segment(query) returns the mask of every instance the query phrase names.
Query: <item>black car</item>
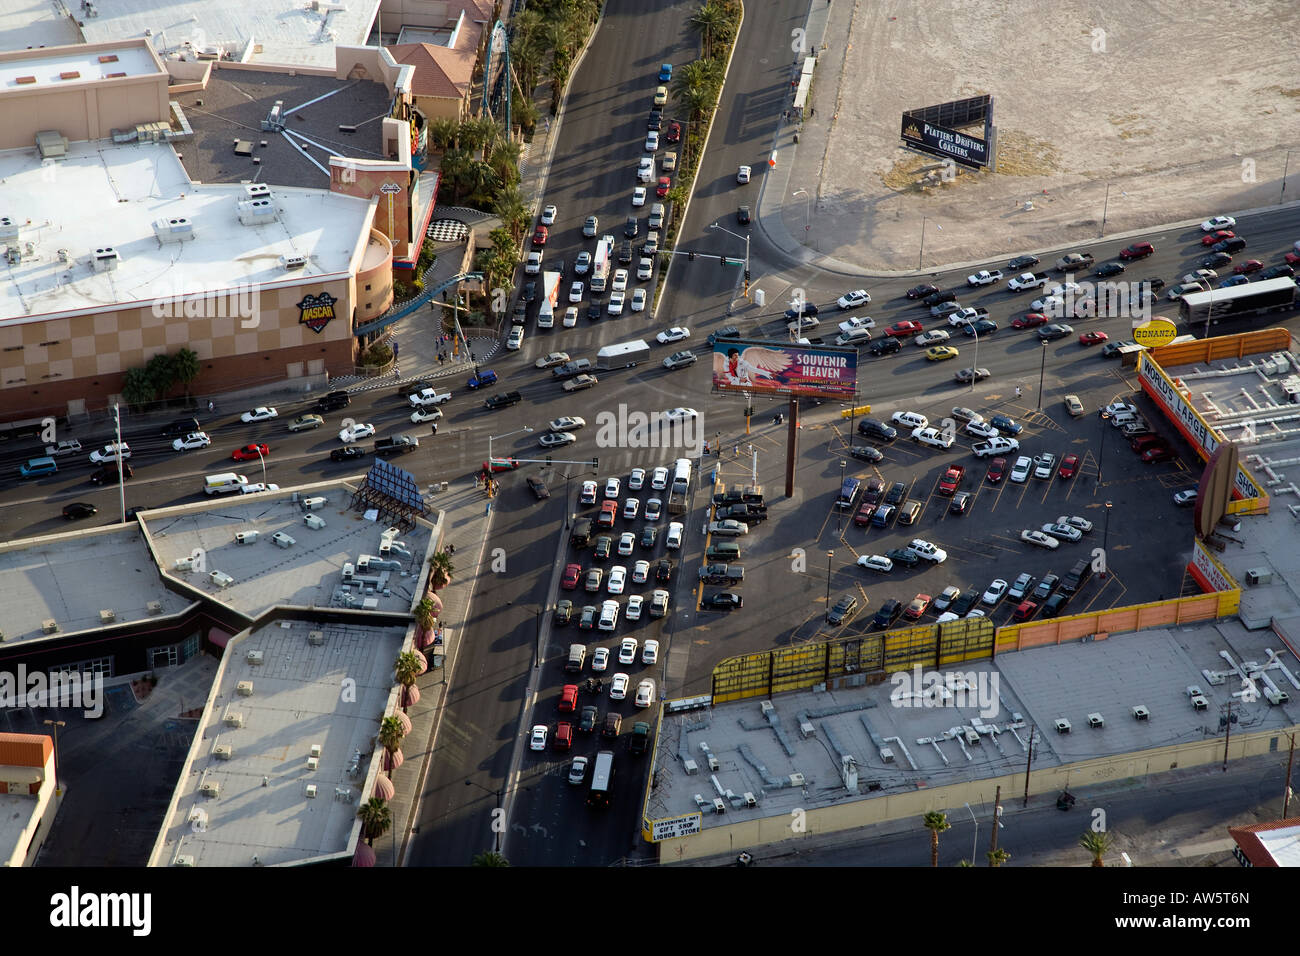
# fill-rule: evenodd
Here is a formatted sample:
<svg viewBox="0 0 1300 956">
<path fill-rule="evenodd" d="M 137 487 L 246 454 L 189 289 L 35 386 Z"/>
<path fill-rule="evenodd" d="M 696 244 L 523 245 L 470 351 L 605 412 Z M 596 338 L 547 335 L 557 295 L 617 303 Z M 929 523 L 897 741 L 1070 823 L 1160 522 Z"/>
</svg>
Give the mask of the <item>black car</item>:
<svg viewBox="0 0 1300 956">
<path fill-rule="evenodd" d="M 767 510 L 765 505 L 738 503 L 723 507 L 719 507 L 716 516 L 716 520 L 734 519 L 747 523 L 757 523 L 767 519 Z"/>
<path fill-rule="evenodd" d="M 1284 277 L 1292 277 L 1296 274 L 1294 268 L 1289 264 L 1284 263 L 1268 267 L 1258 273 L 1257 279 L 1262 280 Z"/>
<path fill-rule="evenodd" d="M 594 733 L 598 720 L 598 709 L 594 706 L 589 705 L 582 708 L 579 720 L 577 726 L 578 731 L 584 733 Z"/>
<path fill-rule="evenodd" d="M 892 441 L 897 438 L 897 429 L 877 419 L 865 418 L 858 423 L 858 433 L 865 437 L 874 438 L 885 441 Z M 897 341 L 895 338 L 889 341 Z"/>
<path fill-rule="evenodd" d="M 1037 334 L 1040 341 L 1047 342 L 1053 341 L 1067 337 L 1073 334 L 1073 330 L 1070 326 L 1061 324 L 1052 324 L 1039 329 Z"/>
<path fill-rule="evenodd" d="M 612 539 L 610 536 L 602 535 L 597 538 L 593 556 L 594 560 L 604 561 L 609 559 L 612 551 Z"/>
<path fill-rule="evenodd" d="M 655 567 L 655 579 L 657 583 L 669 583 L 672 577 L 674 566 L 670 559 L 665 558 L 658 561 Z"/>
<path fill-rule="evenodd" d="M 416 394 L 427 389 L 437 390 L 433 383 L 426 381 L 418 381 L 408 383 L 397 388 L 395 394 L 404 398 L 412 394 Z"/>
<path fill-rule="evenodd" d="M 637 236 L 639 232 L 639 219 L 635 216 L 628 216 L 625 221 L 625 225 L 624 234 L 626 238 L 633 238 Z"/>
<path fill-rule="evenodd" d="M 566 626 L 571 622 L 573 610 L 573 604 L 571 600 L 565 599 L 557 602 L 554 613 L 554 624 L 557 626 Z"/>
<path fill-rule="evenodd" d="M 67 505 L 62 509 L 62 514 L 64 518 L 69 520 L 85 518 L 93 515 L 97 513 L 97 509 L 94 505 L 83 502 L 75 502 Z"/>
<path fill-rule="evenodd" d="M 740 225 L 748 225 L 751 220 L 750 209 L 748 205 L 739 205 L 737 212 L 737 220 Z"/>
<path fill-rule="evenodd" d="M 1247 244 L 1245 238 L 1238 236 L 1223 240 L 1211 246 L 1211 252 L 1222 252 L 1233 253 L 1241 251 L 1245 249 Z"/>
<path fill-rule="evenodd" d="M 733 592 L 717 592 L 705 597 L 704 606 L 710 608 L 728 610 L 743 607 L 743 599 L 740 594 Z"/>
<path fill-rule="evenodd" d="M 1030 597 L 1041 604 L 1041 602 L 1049 597 L 1059 582 L 1059 576 L 1049 573 L 1043 577 L 1031 593 Z"/>
<path fill-rule="evenodd" d="M 527 484 L 530 489 L 538 500 L 550 498 L 550 493 L 548 487 L 542 479 L 536 476 L 529 476 L 527 479 Z"/>
<path fill-rule="evenodd" d="M 924 284 L 924 283 L 907 290 L 906 295 L 907 299 L 915 299 L 924 298 L 939 291 L 938 287 L 932 284 Z"/>
<path fill-rule="evenodd" d="M 981 596 L 979 591 L 972 589 L 964 592 L 955 599 L 949 607 L 949 611 L 956 614 L 963 615 L 970 611 L 974 605 L 978 602 Z"/>
<path fill-rule="evenodd" d="M 710 347 L 714 347 L 719 338 L 732 337 L 738 337 L 740 333 L 737 327 L 731 326 L 727 326 L 711 334 L 707 338 L 707 342 Z"/>
<path fill-rule="evenodd" d="M 942 290 L 927 295 L 923 300 L 923 304 L 927 306 L 932 306 L 947 302 L 954 302 L 957 298 L 956 292 L 951 290 Z"/>
<path fill-rule="evenodd" d="M 527 302 L 522 298 L 516 300 L 512 313 L 511 320 L 512 325 L 525 325 L 527 322 Z"/>
<path fill-rule="evenodd" d="M 1233 257 L 1226 252 L 1219 251 L 1207 256 L 1201 260 L 1201 266 L 1207 268 L 1213 269 L 1231 263 Z"/>
<path fill-rule="evenodd" d="M 1099 278 L 1104 278 L 1120 274 L 1125 271 L 1124 265 L 1118 262 L 1109 262 L 1100 266 L 1094 271 L 1094 275 Z"/>
<path fill-rule="evenodd" d="M 900 481 L 895 481 L 891 486 L 885 497 L 885 504 L 896 505 L 902 502 L 906 494 L 907 488 L 907 483 Z"/>
<path fill-rule="evenodd" d="M 647 549 L 653 549 L 657 539 L 657 528 L 651 525 L 644 528 L 640 541 L 641 547 Z"/>
<path fill-rule="evenodd" d="M 348 407 L 350 403 L 350 396 L 348 392 L 343 390 L 334 390 L 317 400 L 315 407 L 317 411 L 326 412 Z"/>
<path fill-rule="evenodd" d="M 871 344 L 869 350 L 872 355 L 878 356 L 897 353 L 901 348 L 901 341 L 895 337 L 884 338 L 878 339 Z"/>
<path fill-rule="evenodd" d="M 354 445 L 350 445 L 345 447 L 333 449 L 330 454 L 330 460 L 335 462 L 355 460 L 363 458 L 367 453 L 364 448 Z"/>
<path fill-rule="evenodd" d="M 635 723 L 629 742 L 629 751 L 633 754 L 644 754 L 649 750 L 650 742 L 650 726 L 648 722 L 640 721 Z"/>
<path fill-rule="evenodd" d="M 876 447 L 869 445 L 858 445 L 850 448 L 848 452 L 850 456 L 856 459 L 872 463 L 881 461 L 884 457 L 882 452 Z"/>
<path fill-rule="evenodd" d="M 633 246 L 630 239 L 626 239 L 620 244 L 618 261 L 622 264 L 630 264 L 633 258 Z"/>
<path fill-rule="evenodd" d="M 648 130 L 656 131 L 660 131 L 662 127 L 662 114 L 659 110 L 655 110 L 650 113 L 648 121 Z"/>
<path fill-rule="evenodd" d="M 119 473 L 117 463 L 103 465 L 90 474 L 89 480 L 93 484 L 117 484 L 119 480 Z M 133 470 L 129 463 L 122 461 L 120 476 L 122 480 L 130 480 L 133 476 Z"/>
<path fill-rule="evenodd" d="M 873 619 L 872 626 L 879 628 L 888 628 L 901 616 L 903 609 L 902 603 L 894 599 L 889 599 L 882 604 Z"/>
<path fill-rule="evenodd" d="M 1158 277 L 1149 277 L 1140 281 L 1149 285 L 1150 289 L 1154 292 L 1158 292 L 1164 288 L 1166 284 L 1164 280 Z"/>
<path fill-rule="evenodd" d="M 839 625 L 852 618 L 859 608 L 858 598 L 852 594 L 843 594 L 834 606 L 827 611 L 826 620 L 829 624 Z"/>
<path fill-rule="evenodd" d="M 804 302 L 802 310 L 803 317 L 818 316 L 818 308 L 816 304 L 811 302 Z M 798 309 L 792 308 L 788 308 L 784 313 L 784 317 L 790 321 L 796 321 L 799 317 L 800 313 Z"/>
<path fill-rule="evenodd" d="M 997 331 L 998 327 L 995 321 L 988 319 L 981 319 L 973 323 L 968 323 L 964 330 L 964 334 L 968 336 L 981 335 L 988 335 Z"/>
<path fill-rule="evenodd" d="M 527 303 L 532 303 L 536 298 L 536 280 L 530 280 L 525 283 L 523 290 L 523 300 Z"/>
<path fill-rule="evenodd" d="M 588 304 L 587 317 L 590 321 L 595 321 L 600 319 L 604 313 L 604 302 L 601 300 L 593 300 Z"/>
<path fill-rule="evenodd" d="M 896 564 L 900 564 L 910 567 L 915 567 L 921 560 L 920 556 L 910 548 L 896 548 L 888 551 L 885 556 Z"/>
<path fill-rule="evenodd" d="M 195 418 L 185 418 L 176 421 L 165 427 L 162 433 L 164 437 L 172 438 L 177 437 L 182 437 L 191 433 L 203 430 Z"/>
<path fill-rule="evenodd" d="M 1032 255 L 1024 255 L 1015 258 L 1009 262 L 1007 268 L 1013 271 L 1025 270 L 1040 263 L 1040 259 Z"/>
</svg>

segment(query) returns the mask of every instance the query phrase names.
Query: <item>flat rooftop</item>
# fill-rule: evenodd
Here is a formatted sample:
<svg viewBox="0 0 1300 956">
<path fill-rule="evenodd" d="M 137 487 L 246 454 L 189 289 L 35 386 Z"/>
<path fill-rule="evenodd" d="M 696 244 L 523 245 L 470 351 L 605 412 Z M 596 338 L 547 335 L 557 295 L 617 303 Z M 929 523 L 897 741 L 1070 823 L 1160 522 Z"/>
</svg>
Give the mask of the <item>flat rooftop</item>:
<svg viewBox="0 0 1300 956">
<path fill-rule="evenodd" d="M 29 48 L 50 47 L 82 43 L 83 39 L 75 23 L 54 4 L 46 0 L 6 0 L 5 4 L 0 4 L 0 51 L 20 50 Z"/>
<path fill-rule="evenodd" d="M 1105 641 L 1067 644 L 1000 655 L 996 660 L 952 669 L 976 675 L 969 691 L 956 683 L 949 695 L 925 691 L 930 678 L 922 678 L 919 697 L 913 672 L 907 672 L 908 686 L 890 682 L 871 687 L 777 695 L 767 715 L 761 699 L 725 704 L 706 711 L 663 715 L 656 753 L 656 788 L 651 791 L 647 815 L 656 820 L 697 812 L 697 794 L 708 804 L 721 797 L 726 813 L 703 812 L 704 827 L 787 814 L 796 807 L 812 808 L 1023 771 L 1031 729 L 1036 727 L 1035 767 L 1054 766 L 1217 736 L 1219 715 L 1231 698 L 1242 730 L 1292 726 L 1300 713 L 1300 665 L 1271 631 L 1250 632 L 1233 620 L 1113 635 Z M 1245 662 L 1268 663 L 1267 647 L 1282 654 L 1282 664 L 1265 672 L 1293 701 L 1277 706 L 1229 697 L 1243 687 L 1235 669 Z M 857 786 L 846 789 L 840 761 L 845 753 L 856 759 Z M 1194 684 L 1203 691 L 1207 707 L 1195 710 L 1187 692 Z M 1070 721 L 1068 734 L 1055 730 L 1058 718 Z M 1139 721 L 1132 711 L 1143 705 L 1151 716 Z M 1088 724 L 1092 713 L 1103 717 L 1100 728 Z M 711 773 L 705 744 L 719 766 Z M 745 806 L 745 793 L 754 795 L 756 807 Z M 698 766 L 688 773 L 688 759 Z"/>
<path fill-rule="evenodd" d="M 405 639 L 405 629 L 279 621 L 229 645 L 219 678 L 178 783 L 170 817 L 165 822 L 150 865 L 173 866 L 178 856 L 191 856 L 193 866 L 238 866 L 290 864 L 347 853 L 359 806 L 369 795 L 379 763 L 374 752 L 376 728 L 393 693 L 392 667 Z M 251 651 L 261 652 L 261 663 L 250 662 Z M 205 795 L 204 787 L 218 789 L 214 795 Z M 353 694 L 339 693 L 346 682 Z"/>
<path fill-rule="evenodd" d="M 144 35 L 151 30 L 160 56 L 189 49 L 199 52 L 220 50 L 239 59 L 250 43 L 255 45 L 247 60 L 254 63 L 333 68 L 335 45 L 362 46 L 379 9 L 379 0 L 311 3 L 306 0 L 264 0 L 255 4 L 236 0 L 98 0 L 96 17 L 79 16 L 86 42 L 94 43 Z"/>
<path fill-rule="evenodd" d="M 55 317 L 70 313 L 102 313 L 117 308 L 146 306 L 160 298 L 281 285 L 294 286 L 317 276 L 345 275 L 367 223 L 369 202 L 319 189 L 276 187 L 271 196 L 278 215 L 266 224 L 242 225 L 236 203 L 243 198 L 242 186 L 193 184 L 170 145 L 157 144 L 116 145 L 100 141 L 69 144 L 68 157 L 46 169 L 34 148 L 0 152 L 0 205 L 22 226 L 18 244 L 31 247 L 18 263 L 8 264 L 0 281 L 0 321 L 23 317 Z M 161 243 L 153 225 L 158 219 L 186 217 L 193 226 L 193 239 Z M 119 263 L 113 271 L 95 272 L 91 253 L 102 246 L 116 249 Z M 308 256 L 306 267 L 287 273 L 279 259 L 299 255 Z"/>
<path fill-rule="evenodd" d="M 369 519 L 348 507 L 352 492 L 343 485 L 298 489 L 300 498 L 325 498 L 325 504 L 310 512 L 293 499 L 293 489 L 242 496 L 227 496 L 199 504 L 143 515 L 159 564 L 177 580 L 251 618 L 276 605 L 326 607 L 405 613 L 410 610 L 432 532 L 424 524 L 397 536 L 391 549 L 384 549 L 384 533 L 390 525 Z M 178 570 L 176 562 L 191 561 L 197 550 L 202 554 L 201 570 Z M 378 562 L 382 553 L 384 563 L 364 572 L 358 562 L 364 554 Z M 357 576 L 344 581 L 344 564 L 355 565 Z M 324 523 L 318 528 L 309 527 L 304 520 L 308 514 Z"/>
<path fill-rule="evenodd" d="M 1300 402 L 1291 400 L 1291 394 L 1300 399 L 1300 355 L 1295 350 L 1194 365 L 1161 367 L 1188 390 L 1190 404 L 1210 423 L 1217 438 L 1238 443 L 1240 461 L 1272 499 L 1268 515 L 1242 516 L 1238 525 L 1220 525 L 1215 535 L 1228 541 L 1225 550 L 1215 555 L 1242 588 L 1241 617 L 1251 626 L 1265 627 L 1286 620 L 1284 630 L 1293 647 L 1300 647 L 1300 549 L 1294 545 L 1300 530 Z M 1263 581 L 1259 571 L 1267 572 L 1272 580 Z"/>
<path fill-rule="evenodd" d="M 369 80 L 338 80 L 328 77 L 259 72 L 226 68 L 214 71 L 206 89 L 175 96 L 192 128 L 195 138 L 182 147 L 185 168 L 197 183 L 236 183 L 253 178 L 272 185 L 329 187 L 328 160 L 332 154 L 361 159 L 386 160 L 381 141 L 382 119 L 390 113 L 391 95 L 384 84 Z M 284 132 L 266 132 L 260 128 L 278 100 L 286 116 Z M 254 148 L 251 156 L 237 156 L 231 145 L 235 139 L 251 141 Z M 356 132 L 340 132 L 339 126 L 356 126 Z"/>
<path fill-rule="evenodd" d="M 30 825 L 34 814 L 38 806 L 38 799 L 34 796 L 3 794 L 0 798 L 0 858 L 6 861 L 20 848 L 25 848 L 31 839 Z M 25 782 L 31 779 L 36 768 L 23 767 L 17 768 L 22 775 L 21 779 Z"/>
<path fill-rule="evenodd" d="M 12 542 L 0 549 L 0 605 L 6 608 L 0 625 L 6 645 L 102 628 L 101 611 L 111 610 L 116 624 L 180 613 L 193 602 L 165 588 L 139 528 L 133 523 L 109 531 L 82 531 Z M 56 623 L 58 631 L 47 635 L 42 626 L 49 619 Z M 147 606 L 156 600 L 162 607 L 156 613 Z"/>
<path fill-rule="evenodd" d="M 112 49 L 80 50 L 76 47 L 61 50 L 57 55 L 35 55 L 18 60 L 0 62 L 0 90 L 5 91 L 39 89 L 104 78 L 121 73 L 129 77 L 155 75 L 161 73 L 155 60 L 140 46 L 125 46 Z M 18 82 L 29 77 L 35 82 Z"/>
</svg>

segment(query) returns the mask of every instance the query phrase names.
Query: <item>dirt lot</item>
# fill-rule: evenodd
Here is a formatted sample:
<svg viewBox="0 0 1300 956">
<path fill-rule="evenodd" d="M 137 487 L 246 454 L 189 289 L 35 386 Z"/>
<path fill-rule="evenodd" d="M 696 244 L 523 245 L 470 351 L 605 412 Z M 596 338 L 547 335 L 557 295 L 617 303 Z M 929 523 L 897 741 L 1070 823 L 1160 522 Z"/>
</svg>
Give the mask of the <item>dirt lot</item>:
<svg viewBox="0 0 1300 956">
<path fill-rule="evenodd" d="M 832 12 L 808 124 L 810 149 L 802 150 L 796 166 L 821 165 L 812 242 L 820 251 L 874 270 L 915 270 L 923 218 L 927 218 L 924 255 L 926 267 L 990 254 L 1019 252 L 1098 237 L 1106 203 L 1105 234 L 1279 203 L 1287 147 L 1300 145 L 1300 41 L 1294 2 L 1263 0 L 1228 6 L 1203 0 L 1140 2 L 1065 0 L 1050 4 L 1018 0 L 924 2 L 839 0 Z M 921 187 L 922 170 L 933 163 L 898 147 L 901 111 L 984 93 L 992 94 L 999 138 L 998 173 L 962 174 L 953 182 Z M 1300 149 L 1295 149 L 1287 173 L 1287 200 L 1300 200 Z M 847 27 L 848 49 L 835 49 Z"/>
</svg>

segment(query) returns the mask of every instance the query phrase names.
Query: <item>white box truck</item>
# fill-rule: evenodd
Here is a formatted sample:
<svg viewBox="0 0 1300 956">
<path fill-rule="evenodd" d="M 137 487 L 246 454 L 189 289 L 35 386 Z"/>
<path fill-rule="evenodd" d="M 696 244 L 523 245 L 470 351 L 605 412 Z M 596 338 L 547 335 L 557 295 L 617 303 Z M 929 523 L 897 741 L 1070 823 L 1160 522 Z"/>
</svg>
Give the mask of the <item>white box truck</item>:
<svg viewBox="0 0 1300 956">
<path fill-rule="evenodd" d="M 554 311 L 558 301 L 559 289 L 562 278 L 561 272 L 548 271 L 543 274 L 542 297 L 538 313 L 537 324 L 539 328 L 552 328 L 554 323 Z"/>
</svg>

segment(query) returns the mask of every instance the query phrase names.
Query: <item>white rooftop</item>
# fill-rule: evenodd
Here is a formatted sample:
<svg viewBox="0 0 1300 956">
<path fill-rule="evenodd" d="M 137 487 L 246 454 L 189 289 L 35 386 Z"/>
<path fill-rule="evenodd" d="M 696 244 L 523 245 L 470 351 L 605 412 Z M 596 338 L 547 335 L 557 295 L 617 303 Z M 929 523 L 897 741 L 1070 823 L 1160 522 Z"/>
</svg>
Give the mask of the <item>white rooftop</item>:
<svg viewBox="0 0 1300 956">
<path fill-rule="evenodd" d="M 1254 835 L 1280 867 L 1293 867 L 1300 866 L 1300 827 L 1292 826 L 1290 827 L 1255 831 Z"/>
<path fill-rule="evenodd" d="M 114 145 L 109 141 L 69 143 L 67 158 L 44 166 L 35 148 L 0 152 L 0 212 L 21 226 L 16 246 L 23 253 L 21 262 L 9 264 L 0 278 L 0 321 L 27 316 L 44 318 L 72 313 L 100 313 L 115 307 L 145 306 L 160 298 L 301 283 L 309 278 L 345 275 L 364 230 L 370 202 L 321 190 L 275 186 L 271 196 L 278 215 L 267 224 L 243 225 L 236 204 L 244 195 L 243 185 L 194 185 L 172 148 L 163 144 Z M 190 220 L 194 238 L 160 243 L 154 222 L 178 217 Z M 116 270 L 96 272 L 91 263 L 92 250 L 110 246 L 119 256 Z M 306 267 L 287 272 L 280 258 L 307 255 Z"/>
<path fill-rule="evenodd" d="M 35 56 L 14 61 L 0 61 L 0 90 L 7 91 L 36 89 L 101 79 L 117 74 L 132 76 L 156 75 L 160 72 L 155 60 L 142 47 L 123 47 L 119 48 L 88 50 L 73 47 L 64 49 L 57 55 Z M 35 82 L 19 83 L 19 78 L 34 77 Z M 60 74 L 78 74 L 66 79 Z M 102 58 L 115 58 L 106 61 Z"/>
<path fill-rule="evenodd" d="M 262 0 L 256 4 L 239 0 L 97 0 L 97 16 L 78 15 L 86 41 L 92 43 L 144 36 L 151 29 L 160 57 L 182 49 L 185 43 L 198 52 L 218 49 L 239 59 L 250 44 L 261 46 L 246 59 L 247 63 L 334 68 L 336 45 L 363 46 L 378 11 L 380 0 L 352 0 L 346 3 L 309 0 Z M 75 10 L 78 4 L 71 0 L 68 5 Z"/>
<path fill-rule="evenodd" d="M 46 0 L 6 0 L 0 7 L 0 51 L 20 50 L 32 47 L 52 47 L 79 43 L 83 41 L 74 22 L 54 4 Z"/>
</svg>

